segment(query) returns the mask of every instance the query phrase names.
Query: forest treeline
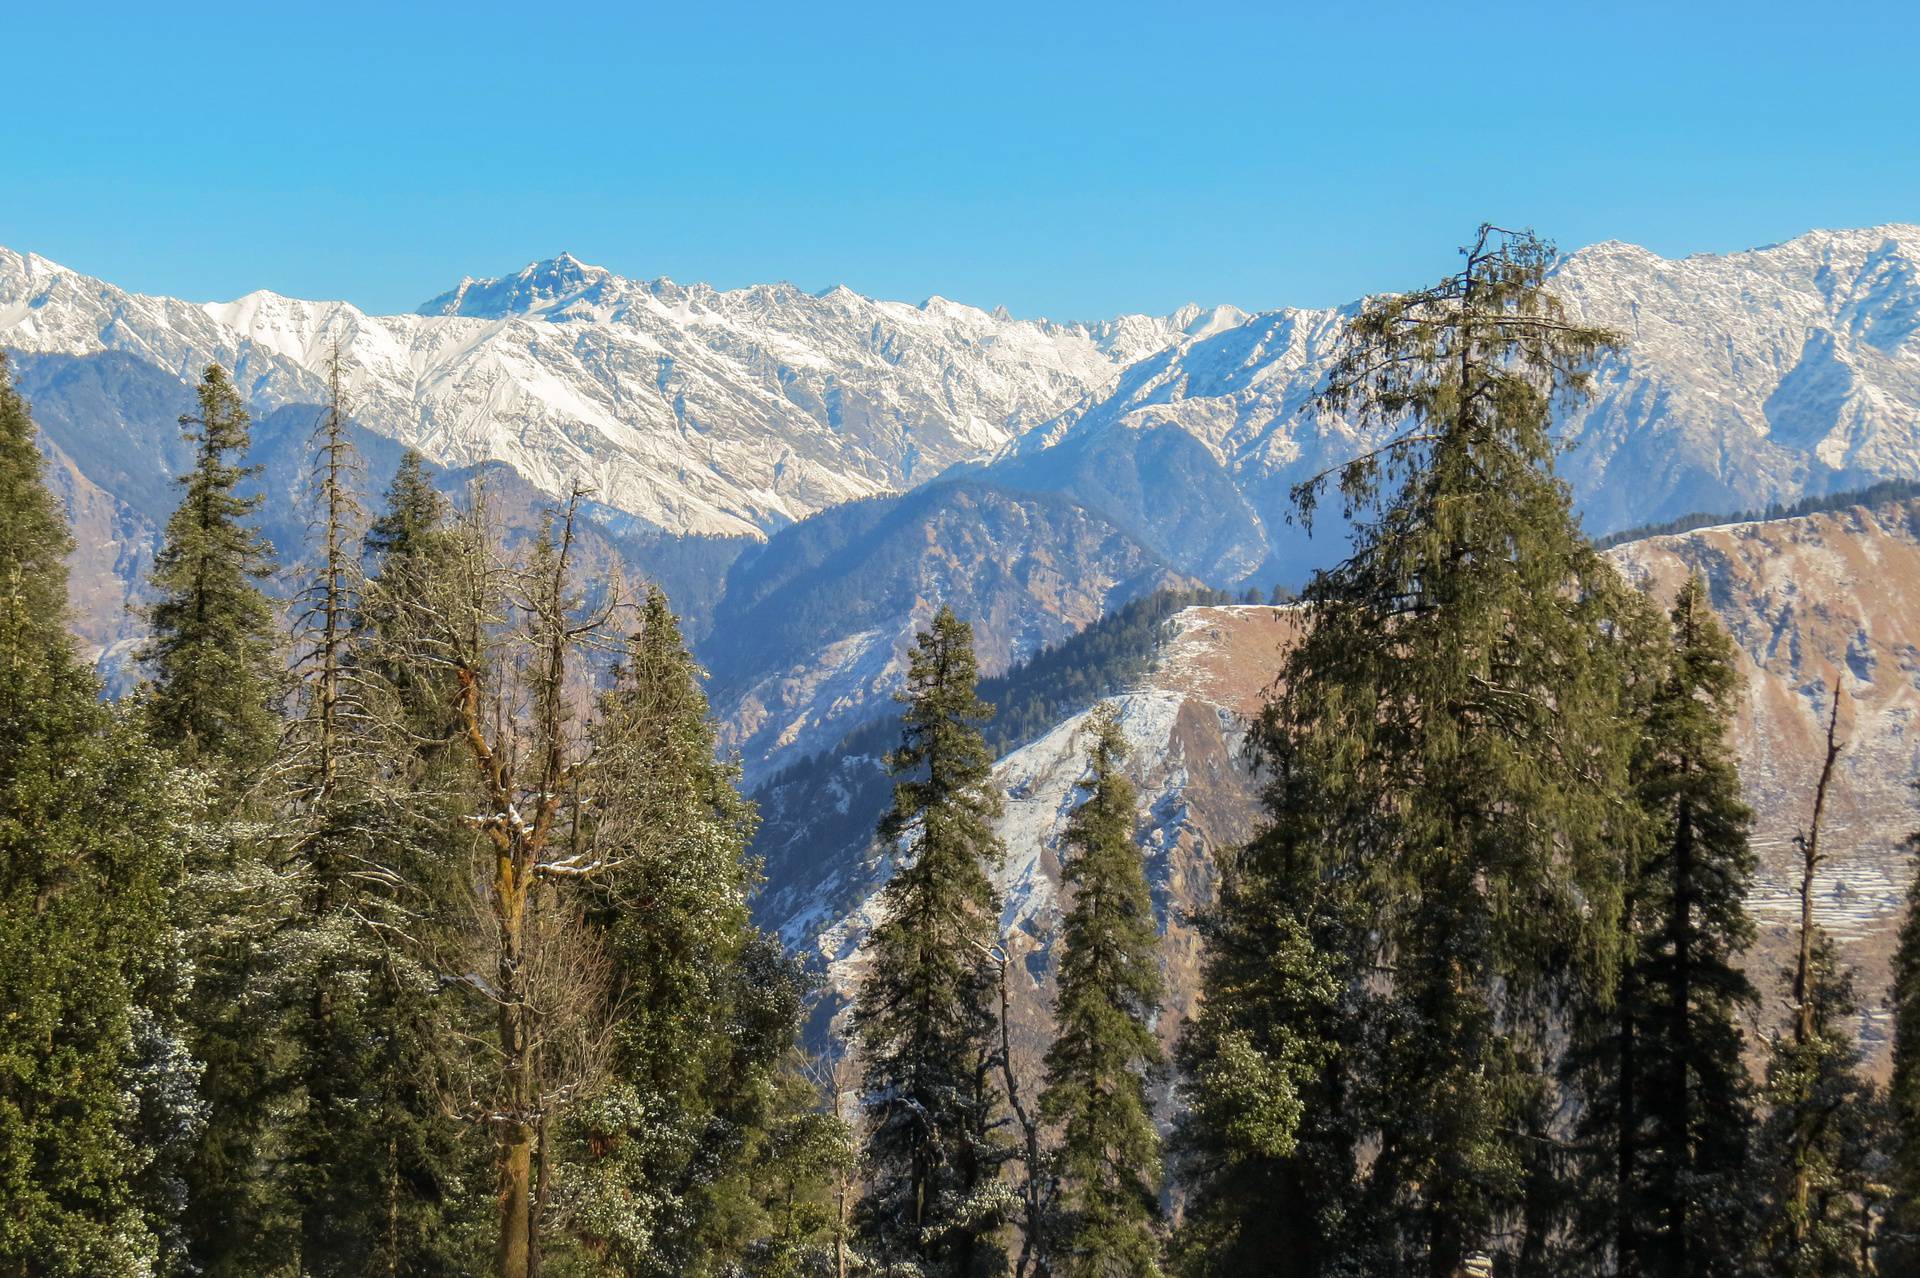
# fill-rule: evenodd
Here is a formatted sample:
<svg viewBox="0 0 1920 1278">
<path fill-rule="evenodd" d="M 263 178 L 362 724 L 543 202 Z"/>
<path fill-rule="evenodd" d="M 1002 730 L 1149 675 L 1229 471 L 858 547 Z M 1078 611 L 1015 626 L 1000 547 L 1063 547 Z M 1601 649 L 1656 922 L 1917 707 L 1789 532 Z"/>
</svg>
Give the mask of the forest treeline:
<svg viewBox="0 0 1920 1278">
<path fill-rule="evenodd" d="M 1628 528 L 1601 538 L 1597 544 L 1603 550 L 1633 541 L 1720 525 L 1796 518 L 1859 506 L 1872 506 L 1920 497 L 1920 480 L 1888 479 L 1865 485 L 1801 498 L 1791 503 L 1774 502 L 1763 508 L 1753 508 L 1735 513 L 1691 512 L 1665 521 Z"/>
<path fill-rule="evenodd" d="M 1065 644 L 997 729 L 966 621 L 944 606 L 912 649 L 878 841 L 890 869 L 838 1049 L 815 1059 L 800 1048 L 808 978 L 751 919 L 753 811 L 717 746 L 699 671 L 662 592 L 581 580 L 573 498 L 509 547 L 480 487 L 450 503 L 411 454 L 374 509 L 363 510 L 339 380 L 311 440 L 309 568 L 287 607 L 266 596 L 274 552 L 252 530 L 242 397 L 213 366 L 183 427 L 196 452 L 157 560 L 140 690 L 109 705 L 65 630 L 67 532 L 20 395 L 0 389 L 0 1275 L 886 1275 L 890 1278 L 1569 1275 L 1920 1275 L 1920 925 L 1910 904 L 1895 965 L 1893 1082 L 1881 1089 L 1862 1073 L 1853 980 L 1812 913 L 1828 785 L 1845 743 L 1841 684 L 1823 692 L 1828 748 L 1800 842 L 1803 909 L 1786 973 L 1751 972 L 1749 818 L 1730 741 L 1739 666 L 1698 581 L 1659 601 L 1637 594 L 1578 529 L 1547 427 L 1618 337 L 1571 320 L 1547 290 L 1548 245 L 1484 227 L 1456 273 L 1430 289 L 1373 300 L 1356 319 L 1319 406 L 1384 428 L 1387 443 L 1295 491 L 1300 518 L 1334 499 L 1355 529 L 1351 557 L 1314 577 L 1249 747 L 1261 784 L 1261 832 L 1223 857 L 1217 894 L 1196 919 L 1205 945 L 1201 1010 L 1163 1040 L 1159 923 L 1139 852 L 1123 715 L 1096 708 L 1080 738 L 1086 762 L 1063 842 L 1053 1039 L 1033 1072 L 1013 1052 L 994 754 L 1135 665 L 1176 600 L 1149 599 L 1082 654 Z"/>
</svg>

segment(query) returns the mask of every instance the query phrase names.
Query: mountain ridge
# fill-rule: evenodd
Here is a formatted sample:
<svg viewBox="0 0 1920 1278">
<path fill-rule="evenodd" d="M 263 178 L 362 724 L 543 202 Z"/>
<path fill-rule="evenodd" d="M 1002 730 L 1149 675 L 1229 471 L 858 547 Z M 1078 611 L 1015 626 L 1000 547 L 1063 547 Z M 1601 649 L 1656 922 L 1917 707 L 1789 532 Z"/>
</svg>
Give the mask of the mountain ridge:
<svg viewBox="0 0 1920 1278">
<path fill-rule="evenodd" d="M 1170 313 L 1073 323 L 1017 318 L 933 296 L 919 305 L 868 298 L 842 285 L 811 294 L 788 283 L 729 288 L 629 279 L 563 252 L 501 277 L 469 277 L 409 315 L 375 316 L 343 302 L 304 301 L 261 289 L 230 301 L 198 303 L 129 292 L 37 255 L 0 249 L 0 344 L 43 353 L 122 349 L 189 379 L 211 358 L 232 364 L 257 412 L 317 398 L 320 365 L 336 339 L 345 347 L 349 386 L 368 425 L 450 467 L 502 460 L 550 493 L 583 479 L 609 503 L 664 530 L 760 537 L 842 501 L 903 491 L 956 466 L 999 468 L 1025 485 L 1096 497 L 1073 471 L 1076 450 L 1100 452 L 1084 437 L 1151 425 L 1179 431 L 1204 449 L 1247 507 L 1193 548 L 1141 526 L 1141 538 L 1200 575 L 1252 572 L 1312 552 L 1270 515 L 1301 468 L 1334 463 L 1363 443 L 1352 427 L 1308 413 L 1312 393 L 1355 306 L 1256 311 L 1190 304 Z M 1629 353 L 1600 372 L 1595 406 L 1561 423 L 1584 446 L 1565 469 L 1596 534 L 1699 509 L 1749 507 L 1920 469 L 1920 224 L 1891 223 L 1871 228 L 1811 231 L 1773 246 L 1669 259 L 1621 240 L 1603 241 L 1566 255 L 1554 280 L 1577 313 L 1628 332 Z M 1616 469 L 1674 461 L 1645 483 L 1618 482 Z"/>
</svg>

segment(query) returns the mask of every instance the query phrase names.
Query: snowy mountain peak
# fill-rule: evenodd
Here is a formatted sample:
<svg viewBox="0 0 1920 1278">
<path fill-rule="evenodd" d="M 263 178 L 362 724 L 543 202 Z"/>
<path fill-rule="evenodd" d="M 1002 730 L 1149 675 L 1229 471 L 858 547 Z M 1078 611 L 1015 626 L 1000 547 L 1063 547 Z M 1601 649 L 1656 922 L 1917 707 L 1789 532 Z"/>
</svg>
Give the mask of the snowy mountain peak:
<svg viewBox="0 0 1920 1278">
<path fill-rule="evenodd" d="M 528 264 L 514 275 L 484 279 L 465 277 L 457 287 L 424 303 L 418 310 L 423 315 L 494 319 L 553 310 L 620 279 L 605 268 L 585 263 L 565 251 L 553 258 Z"/>
<path fill-rule="evenodd" d="M 732 289 L 628 279 L 564 253 L 493 279 L 468 279 L 413 314 L 386 316 L 264 292 L 209 305 L 134 293 L 34 256 L 0 250 L 0 345 L 36 353 L 125 352 L 189 381 L 213 359 L 237 371 L 257 412 L 319 399 L 327 355 L 341 346 L 357 418 L 446 466 L 502 461 L 548 493 L 583 480 L 606 502 L 665 532 L 761 536 L 838 503 L 906 489 L 953 466 L 1017 454 L 1019 473 L 996 471 L 997 481 L 1075 497 L 1192 575 L 1235 579 L 1264 560 L 1278 574 L 1321 552 L 1277 522 L 1293 480 L 1343 460 L 1368 441 L 1350 425 L 1304 414 L 1353 308 L 1246 313 L 1226 305 L 1076 324 L 1019 318 L 935 296 L 920 304 L 872 299 L 844 286 L 813 294 L 786 283 Z M 1626 334 L 1628 349 L 1600 372 L 1593 404 L 1560 424 L 1580 445 L 1561 467 L 1598 533 L 1695 509 L 1739 509 L 1920 470 L 1920 226 L 1809 232 L 1772 248 L 1671 260 L 1627 244 L 1600 243 L 1568 256 L 1553 283 L 1574 314 Z"/>
</svg>

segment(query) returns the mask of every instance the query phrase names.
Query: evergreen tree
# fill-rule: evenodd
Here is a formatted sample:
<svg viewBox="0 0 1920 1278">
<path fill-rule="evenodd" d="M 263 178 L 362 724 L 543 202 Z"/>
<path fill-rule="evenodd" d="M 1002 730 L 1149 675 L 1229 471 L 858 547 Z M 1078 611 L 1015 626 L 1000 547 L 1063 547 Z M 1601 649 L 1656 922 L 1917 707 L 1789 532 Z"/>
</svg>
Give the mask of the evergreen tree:
<svg viewBox="0 0 1920 1278">
<path fill-rule="evenodd" d="M 276 652 L 275 611 L 258 584 L 272 571 L 271 550 L 246 522 L 261 500 L 238 491 L 254 471 L 240 462 L 249 445 L 248 418 L 238 392 L 219 365 L 209 365 L 199 385 L 199 413 L 181 418 L 184 435 L 195 445 L 195 468 L 179 480 L 183 499 L 169 520 L 151 578 L 159 599 L 149 613 L 153 635 L 140 653 L 150 675 L 141 697 L 153 737 L 213 782 L 219 797 L 197 836 L 184 921 L 192 938 L 194 975 L 188 1044 L 203 1066 L 202 1093 L 210 1117 L 187 1171 L 189 1195 L 185 1219 L 194 1264 L 215 1277 L 270 1274 L 297 1254 L 291 1205 L 270 1170 L 281 1154 L 286 1042 L 263 994 L 262 956 L 280 915 L 277 878 L 266 863 L 261 782 L 278 742 L 277 705 L 284 683 Z"/>
<path fill-rule="evenodd" d="M 310 1274 L 361 1274 L 369 1269 L 381 1203 L 378 1175 L 380 1134 L 370 1126 L 372 1034 L 363 997 L 380 933 L 363 925 L 378 915 L 371 888 L 380 859 L 371 837 L 379 830 L 368 698 L 354 662 L 360 598 L 359 506 L 352 486 L 359 461 L 346 435 L 336 350 L 333 358 L 330 402 L 314 433 L 314 459 L 309 479 L 318 556 L 294 603 L 295 716 L 277 772 L 285 803 L 275 833 L 288 842 L 285 870 L 296 895 L 277 947 L 283 955 L 279 980 L 292 1031 L 288 1084 L 301 1103 L 288 1135 L 285 1170 L 299 1219 L 300 1271 Z"/>
<path fill-rule="evenodd" d="M 1046 1056 L 1046 1085 L 1040 1099 L 1042 1116 L 1061 1129 L 1056 1165 L 1061 1184 L 1063 1220 L 1052 1246 L 1053 1271 L 1071 1278 L 1151 1278 L 1158 1275 L 1161 1157 L 1146 1086 L 1163 1062 L 1153 1027 L 1162 988 L 1152 901 L 1135 842 L 1136 794 L 1122 767 L 1128 749 L 1113 708 L 1102 705 L 1089 720 L 1093 735 L 1083 801 L 1069 820 L 1061 878 L 1072 899 L 1061 925 L 1055 1040 Z"/>
<path fill-rule="evenodd" d="M 1324 793 L 1290 757 L 1281 715 L 1270 705 L 1250 735 L 1249 752 L 1268 774 L 1263 803 L 1271 823 L 1246 846 L 1223 853 L 1215 900 L 1196 921 L 1205 944 L 1201 1007 L 1183 1029 L 1177 1052 L 1184 1106 L 1173 1146 L 1188 1201 L 1174 1247 L 1179 1272 L 1192 1278 L 1229 1278 L 1274 1267 L 1305 1277 L 1391 1273 L 1379 1235 L 1358 1225 L 1358 1127 L 1343 1066 L 1357 1049 L 1362 1013 L 1371 1010 L 1360 987 L 1358 910 L 1339 884 L 1321 878 L 1316 859 L 1314 802 Z"/>
<path fill-rule="evenodd" d="M 1730 736 L 1739 684 L 1732 644 L 1711 613 L 1704 584 L 1695 577 L 1683 586 L 1670 613 L 1671 642 L 1649 700 L 1637 789 L 1648 820 L 1646 851 L 1639 859 L 1622 917 L 1629 957 L 1611 1008 L 1589 1008 L 1587 1042 L 1571 1064 L 1582 1103 L 1583 1168 L 1578 1253 L 1591 1260 L 1612 1255 L 1613 1271 L 1623 1275 L 1733 1275 L 1744 1271 L 1755 1204 L 1748 1147 L 1752 1084 L 1742 1058 L 1741 1020 L 1759 1001 L 1739 962 L 1755 933 L 1743 902 L 1754 863 Z"/>
<path fill-rule="evenodd" d="M 1262 738 L 1273 832 L 1250 848 L 1236 892 L 1262 894 L 1225 907 L 1272 934 L 1280 970 L 1239 985 L 1236 965 L 1210 966 L 1206 1000 L 1217 1027 L 1198 1062 L 1245 1104 L 1199 1122 L 1198 1145 L 1298 1159 L 1305 1095 L 1333 1132 L 1311 1132 L 1314 1175 L 1336 1174 L 1369 1149 L 1345 1185 L 1309 1185 L 1309 1220 L 1294 1205 L 1271 1202 L 1263 1216 L 1300 1225 L 1298 1271 L 1354 1262 L 1352 1248 L 1330 1246 L 1331 1211 L 1354 1244 L 1379 1249 L 1373 1271 L 1449 1278 L 1475 1251 L 1498 1251 L 1517 1273 L 1543 1273 L 1565 1175 L 1550 1157 L 1559 1014 L 1573 999 L 1610 993 L 1617 966 L 1631 733 L 1622 708 L 1622 643 L 1637 602 L 1577 528 L 1566 487 L 1552 475 L 1551 409 L 1579 396 L 1612 335 L 1570 322 L 1544 285 L 1554 254 L 1536 238 L 1483 228 L 1461 271 L 1433 288 L 1371 302 L 1354 321 L 1320 405 L 1393 430 L 1388 442 L 1337 471 L 1355 533 L 1352 557 L 1314 578 L 1305 593 L 1304 635 L 1287 657 Z M 1359 1033 L 1320 1028 L 1343 998 L 1360 1014 Z M 1301 1027 L 1265 1023 L 1288 1003 L 1312 1010 Z M 1296 491 L 1304 515 L 1312 515 L 1325 478 Z M 1259 1143 L 1211 1123 L 1240 1120 Z M 1359 954 L 1325 948 L 1337 935 Z"/>
<path fill-rule="evenodd" d="M 1910 886 L 1893 965 L 1892 1003 L 1892 1076 L 1888 1092 L 1888 1113 L 1891 1163 L 1888 1176 L 1890 1197 L 1878 1249 L 1879 1271 L 1890 1278 L 1920 1278 L 1920 879 L 1918 875 Z M 1909 839 L 1909 851 L 1920 856 L 1920 833 Z"/>
<path fill-rule="evenodd" d="M 444 975 L 463 972 L 473 913 L 474 834 L 463 819 L 479 807 L 469 763 L 460 753 L 454 714 L 454 680 L 440 640 L 446 583 L 457 579 L 460 566 L 451 505 L 432 485 L 422 457 L 407 452 L 363 541 L 368 576 L 358 606 L 351 665 L 368 701 L 378 783 L 376 873 L 366 885 L 371 920 L 363 1007 L 374 1058 L 368 1064 L 367 1130 L 374 1136 L 377 1184 L 369 1269 L 373 1271 L 448 1278 L 473 1272 L 481 1266 L 490 1153 L 479 1126 L 451 1117 L 452 1099 L 470 1092 L 476 1072 L 462 1047 L 479 1039 L 485 1024 L 445 990 Z"/>
<path fill-rule="evenodd" d="M 398 597 L 409 567 L 384 541 L 374 543 L 378 567 L 390 580 L 366 582 L 355 481 L 361 467 L 348 435 L 336 352 L 330 402 L 314 433 L 310 481 L 315 557 L 294 603 L 295 715 L 274 771 L 282 807 L 274 825 L 288 899 L 268 965 L 291 1042 L 286 1087 L 297 1109 L 288 1124 L 281 1172 L 299 1219 L 300 1268 L 304 1274 L 453 1273 L 468 1269 L 474 1253 L 456 1224 L 471 1219 L 461 1187 L 478 1180 L 466 1131 L 443 1113 L 456 1032 L 437 997 L 436 944 L 472 899 L 464 890 L 471 840 L 420 768 L 416 665 L 406 647 L 365 615 L 375 599 L 386 622 L 419 599 Z M 417 514 L 410 486 L 401 490 L 403 520 Z M 408 530 L 417 549 L 434 535 L 432 526 Z"/>
<path fill-rule="evenodd" d="M 738 762 L 719 758 L 700 670 L 686 648 L 665 594 L 653 586 L 594 722 L 595 766 L 583 793 L 582 845 L 610 868 L 594 887 L 587 920 L 604 933 L 610 967 L 608 1020 L 614 1024 L 609 1084 L 577 1109 L 565 1135 L 572 1160 L 564 1210 L 576 1232 L 623 1275 L 717 1274 L 755 1259 L 761 1238 L 784 1233 L 787 1252 L 804 1248 L 811 1233 L 790 1217 L 775 1225 L 764 1192 L 776 1183 L 783 1197 L 808 1194 L 806 1164 L 832 1148 L 837 1124 L 813 1114 L 812 1094 L 791 1071 L 804 989 L 796 966 L 750 922 L 746 899 L 759 871 L 747 853 L 755 816 L 738 791 Z M 795 1110 L 796 1085 L 807 1100 Z"/>
<path fill-rule="evenodd" d="M 855 1027 L 863 1049 L 868 1117 L 866 1152 L 869 1187 L 859 1209 L 860 1229 L 877 1272 L 960 1278 L 1003 1273 L 1007 1262 L 999 1235 L 1011 1199 L 1000 1172 L 1009 1152 L 994 1130 L 994 959 L 1000 904 L 988 871 L 1004 856 L 990 825 L 999 803 L 988 786 L 992 762 L 977 726 L 992 710 L 978 698 L 971 628 L 944 606 L 915 643 L 908 672 L 903 743 L 889 761 L 897 778 L 893 803 L 878 832 L 900 861 L 882 894 L 883 919 L 869 938 L 870 965 L 856 1000 Z"/>
<path fill-rule="evenodd" d="M 160 598 L 151 610 L 152 638 L 140 653 L 151 674 L 146 699 L 156 739 L 177 749 L 185 763 L 207 769 L 236 792 L 252 783 L 271 756 L 279 734 L 275 706 L 283 680 L 276 652 L 274 609 L 257 584 L 273 571 L 272 550 L 247 524 L 262 498 L 240 495 L 239 486 L 257 472 L 241 462 L 249 446 L 249 419 L 238 391 L 218 364 L 207 367 L 198 388 L 199 414 L 181 417 L 184 436 L 196 446 L 195 468 L 180 480 L 184 497 L 165 527 L 164 543 L 155 560 L 152 582 Z"/>
<path fill-rule="evenodd" d="M 452 669 L 437 648 L 437 633 L 445 623 L 433 613 L 441 604 L 441 586 L 456 573 L 457 546 L 452 526 L 453 506 L 433 484 L 423 457 L 415 450 L 405 451 L 385 495 L 383 510 L 367 527 L 363 549 L 371 582 L 360 607 L 360 621 L 369 639 L 361 657 L 397 699 L 405 730 L 414 738 L 416 773 L 422 777 L 445 755 L 457 732 Z"/>
<path fill-rule="evenodd" d="M 179 1058 L 169 1020 L 172 896 L 180 874 L 188 793 L 135 729 L 100 704 L 98 682 L 79 660 L 67 633 L 66 556 L 70 543 L 61 513 L 44 485 L 32 421 L 0 355 L 0 1023 L 0 1274 L 102 1278 L 172 1271 L 177 1262 L 168 1243 L 170 1199 L 154 1196 L 156 1164 L 195 1116 L 174 1094 L 191 1078 L 191 1063 Z"/>
<path fill-rule="evenodd" d="M 1764 1216 L 1767 1228 L 1759 1235 L 1759 1261 L 1765 1272 L 1792 1278 L 1845 1278 L 1872 1273 L 1872 1222 L 1884 1189 L 1872 1175 L 1879 1156 L 1882 1099 L 1858 1070 L 1860 1053 L 1850 1028 L 1860 1011 L 1850 971 L 1840 965 L 1830 938 L 1814 920 L 1813 903 L 1817 873 L 1824 860 L 1823 825 L 1834 767 L 1846 744 L 1839 733 L 1842 687 L 1837 677 L 1832 692 L 1824 762 L 1816 786 L 1810 825 L 1796 841 L 1802 860 L 1798 956 L 1790 972 L 1791 1014 L 1787 1028 L 1775 1034 L 1768 1053 L 1764 1090 L 1768 1113 L 1758 1139 L 1758 1161 L 1768 1191 Z"/>
<path fill-rule="evenodd" d="M 1764 1230 L 1760 1235 L 1760 1271 L 1783 1278 L 1852 1278 L 1877 1272 L 1871 1261 L 1872 1219 L 1881 1191 L 1873 1172 L 1879 1148 L 1879 1096 L 1859 1071 L 1859 1050 L 1850 1028 L 1860 1011 L 1850 972 L 1839 964 L 1831 939 L 1820 933 L 1815 940 L 1806 979 L 1807 1031 L 1803 1037 L 1797 1027 L 1776 1034 L 1769 1048 L 1763 1096 L 1770 1110 L 1756 1140 L 1756 1163 L 1769 1174 Z"/>
</svg>

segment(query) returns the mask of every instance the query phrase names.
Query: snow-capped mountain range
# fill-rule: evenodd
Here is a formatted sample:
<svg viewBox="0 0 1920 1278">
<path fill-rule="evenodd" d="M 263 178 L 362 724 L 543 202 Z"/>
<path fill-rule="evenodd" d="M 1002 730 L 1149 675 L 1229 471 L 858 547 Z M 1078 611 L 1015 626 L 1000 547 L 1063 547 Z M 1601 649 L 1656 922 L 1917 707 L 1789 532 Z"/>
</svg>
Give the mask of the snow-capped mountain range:
<svg viewBox="0 0 1920 1278">
<path fill-rule="evenodd" d="M 1216 580 L 1284 570 L 1304 549 L 1282 517 L 1288 485 L 1366 445 L 1354 428 L 1304 411 L 1353 309 L 1280 309 L 1251 316 L 1225 306 L 1075 325 L 1018 319 L 934 297 L 921 305 L 872 300 L 843 287 L 814 295 L 786 284 L 733 289 L 627 279 L 563 255 L 500 279 L 467 280 L 410 315 L 372 316 L 346 303 L 301 301 L 266 292 L 205 304 L 132 293 L 33 256 L 0 249 L 0 346 L 40 353 L 126 352 L 189 379 L 210 359 L 232 366 L 258 410 L 317 400 L 326 354 L 339 342 L 358 419 L 449 467 L 499 460 L 551 493 L 582 479 L 603 501 L 669 533 L 764 535 L 842 501 L 905 490 L 961 463 L 980 463 L 997 482 L 1066 494 L 1099 511 L 1180 569 Z M 1619 329 L 1629 345 L 1600 372 L 1594 402 L 1562 425 L 1574 449 L 1564 467 L 1595 533 L 1697 510 L 1736 509 L 1920 471 L 1920 225 L 1814 232 L 1773 247 L 1671 260 L 1613 241 L 1570 254 L 1554 283 L 1577 316 Z"/>
<path fill-rule="evenodd" d="M 958 461 L 983 458 L 1115 377 L 1120 368 L 1156 350 L 1245 320 L 1237 310 L 1190 308 L 1166 317 L 1128 316 L 1091 326 L 1019 320 L 932 297 L 920 306 L 868 299 L 843 287 L 815 295 L 784 284 L 725 291 L 667 280 L 631 281 L 563 255 L 502 279 L 465 281 L 411 315 L 372 316 L 344 302 L 309 302 L 260 291 L 230 302 L 202 304 L 132 293 L 40 258 L 0 249 L 0 345 L 33 353 L 126 352 L 190 380 L 215 359 L 232 369 L 257 412 L 321 398 L 323 365 L 338 342 L 355 418 L 449 467 L 501 461 L 554 494 L 581 480 L 603 501 L 669 533 L 759 536 L 842 501 L 903 490 Z"/>
</svg>

